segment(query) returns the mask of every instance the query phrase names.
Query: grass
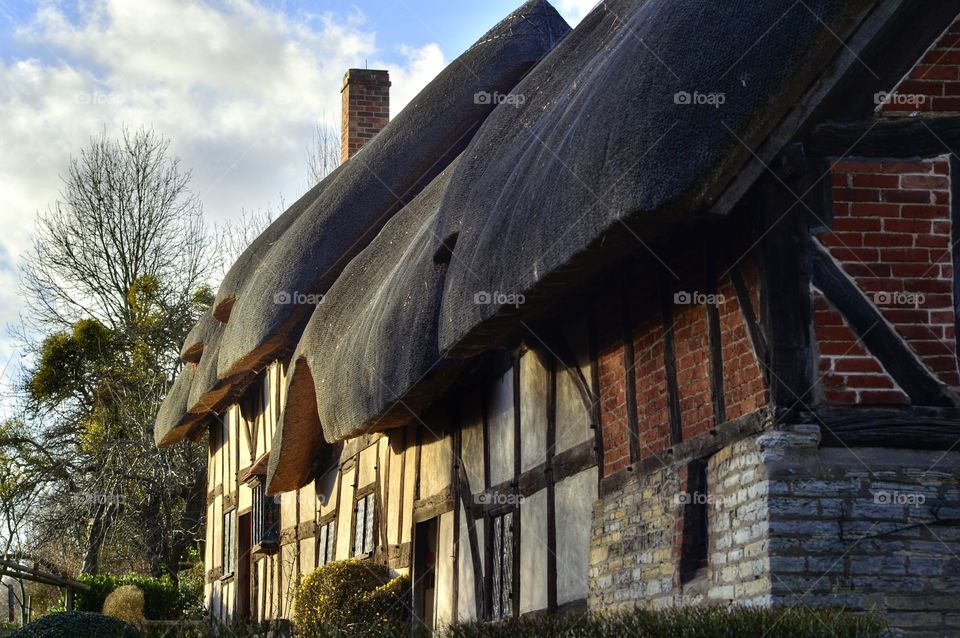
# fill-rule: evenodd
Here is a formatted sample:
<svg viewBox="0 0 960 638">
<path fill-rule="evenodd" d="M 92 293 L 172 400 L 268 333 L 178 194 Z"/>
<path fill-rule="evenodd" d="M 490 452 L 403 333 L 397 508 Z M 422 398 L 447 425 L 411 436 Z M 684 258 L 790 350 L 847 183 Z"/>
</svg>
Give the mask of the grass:
<svg viewBox="0 0 960 638">
<path fill-rule="evenodd" d="M 873 616 L 837 610 L 811 610 L 804 608 L 693 607 L 655 611 L 639 610 L 591 615 L 542 615 L 509 621 L 460 624 L 435 633 L 433 638 L 882 638 L 887 635 L 885 624 Z M 275 623 L 271 626 L 257 626 L 242 624 L 227 625 L 215 623 L 185 623 L 181 625 L 147 626 L 146 638 L 245 638 L 290 636 L 289 631 Z M 359 632 L 299 632 L 295 638 L 428 638 L 428 632 L 392 629 L 374 633 L 367 630 Z"/>
<path fill-rule="evenodd" d="M 885 635 L 885 625 L 874 617 L 835 610 L 814 611 L 796 608 L 691 607 L 658 611 L 638 610 L 585 617 L 571 616 L 545 616 L 508 622 L 459 625 L 449 629 L 446 638 L 619 638 L 623 637 L 646 638 L 879 638 Z"/>
</svg>

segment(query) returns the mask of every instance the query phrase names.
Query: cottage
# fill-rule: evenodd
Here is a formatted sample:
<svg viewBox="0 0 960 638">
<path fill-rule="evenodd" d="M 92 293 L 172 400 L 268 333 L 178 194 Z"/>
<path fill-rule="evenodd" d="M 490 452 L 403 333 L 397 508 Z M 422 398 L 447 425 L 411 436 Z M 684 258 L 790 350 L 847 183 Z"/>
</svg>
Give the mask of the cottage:
<svg viewBox="0 0 960 638">
<path fill-rule="evenodd" d="M 702 603 L 834 605 L 877 610 L 916 636 L 960 632 L 960 529 L 956 525 L 960 478 L 955 254 L 960 96 L 960 1 L 834 0 L 704 3 L 691 0 L 604 1 L 572 32 L 546 0 L 531 0 L 482 37 L 388 123 L 389 79 L 382 71 L 351 70 L 343 80 L 345 163 L 282 214 L 243 254 L 224 280 L 213 307 L 183 344 L 184 368 L 157 417 L 159 446 L 189 438 L 209 444 L 206 596 L 215 615 L 258 619 L 291 616 L 290 585 L 320 564 L 349 557 L 380 561 L 413 577 L 412 610 L 427 626 L 532 613 Z"/>
</svg>

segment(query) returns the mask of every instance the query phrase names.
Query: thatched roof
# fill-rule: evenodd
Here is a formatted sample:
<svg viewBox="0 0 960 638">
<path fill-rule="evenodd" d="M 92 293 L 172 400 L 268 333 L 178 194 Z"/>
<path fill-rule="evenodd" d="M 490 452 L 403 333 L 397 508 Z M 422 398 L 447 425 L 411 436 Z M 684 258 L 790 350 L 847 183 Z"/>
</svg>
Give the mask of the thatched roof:
<svg viewBox="0 0 960 638">
<path fill-rule="evenodd" d="M 225 278 L 210 318 L 221 326 L 205 325 L 183 353 L 194 360 L 202 352 L 197 373 L 198 389 L 190 393 L 190 410 L 201 411 L 221 404 L 270 361 L 291 354 L 317 303 L 347 265 L 376 235 L 383 225 L 408 203 L 463 150 L 495 105 L 477 98 L 477 94 L 505 95 L 570 29 L 546 0 L 531 0 L 494 27 L 434 79 L 408 106 L 359 152 L 286 211 L 244 253 Z M 158 436 L 158 440 L 171 441 L 171 436 Z"/>
<path fill-rule="evenodd" d="M 221 378 L 258 367 L 292 350 L 315 305 L 310 300 L 327 291 L 351 258 L 369 243 L 386 221 L 414 196 L 463 149 L 492 107 L 474 100 L 478 91 L 509 92 L 523 74 L 551 48 L 567 27 L 546 3 L 533 2 L 527 12 L 509 17 L 437 76 L 411 103 L 337 173 L 264 257 L 259 269 L 251 275 L 236 301 L 221 344 L 218 372 Z"/>
<path fill-rule="evenodd" d="M 328 443 L 355 436 L 360 428 L 375 430 L 405 424 L 425 409 L 455 378 L 449 368 L 462 362 L 441 359 L 438 349 L 438 316 L 446 264 L 436 258 L 435 218 L 443 195 L 457 164 L 456 160 L 413 200 L 387 223 L 371 244 L 347 266 L 312 316 L 293 355 L 286 403 L 273 443 L 268 483 L 272 492 L 298 488 L 305 461 L 290 458 L 317 458 Z"/>
<path fill-rule="evenodd" d="M 301 486 L 325 459 L 332 443 L 363 433 L 401 425 L 421 413 L 454 381 L 469 357 L 497 345 L 568 292 L 631 251 L 644 251 L 644 240 L 707 212 L 801 95 L 814 83 L 875 0 L 813 0 L 801 5 L 784 0 L 729 5 L 688 0 L 611 0 L 601 3 L 570 35 L 546 1 L 529 2 L 450 66 L 407 109 L 321 188 L 256 261 L 256 271 L 235 277 L 226 298 L 237 297 L 219 345 L 217 376 L 220 382 L 292 352 L 286 402 L 270 458 L 269 489 L 274 492 Z M 275 304 L 275 293 L 325 293 L 320 305 Z M 492 112 L 475 104 L 474 92 L 509 94 Z"/>
<path fill-rule="evenodd" d="M 339 165 L 330 175 L 312 188 L 275 220 L 246 248 L 224 277 L 217 292 L 212 311 L 213 316 L 221 322 L 226 323 L 229 319 L 234 303 L 248 282 L 261 267 L 269 251 L 306 209 L 317 200 L 321 191 L 336 180 L 336 176 L 343 167 Z"/>
<path fill-rule="evenodd" d="M 163 447 L 181 440 L 186 437 L 191 429 L 202 419 L 203 415 L 193 414 L 189 409 L 188 399 L 194 376 L 194 364 L 187 363 L 183 368 L 170 389 L 157 415 L 154 431 L 155 441 L 158 446 Z"/>
<path fill-rule="evenodd" d="M 513 90 L 527 99 L 515 108 L 498 108 L 471 143 L 442 203 L 442 225 L 446 233 L 459 233 L 443 296 L 440 350 L 456 357 L 483 351 L 518 327 L 521 318 L 534 315 L 558 295 L 569 280 L 581 281 L 620 258 L 624 251 L 647 252 L 639 240 L 705 212 L 751 157 L 762 140 L 815 79 L 873 0 L 820 0 L 804 4 L 785 0 L 733 3 L 686 0 L 605 0 Z M 475 294 L 501 292 L 500 303 L 474 304 Z M 522 306 L 509 305 L 516 293 L 524 296 Z M 703 104 L 683 104 L 685 95 Z"/>
</svg>

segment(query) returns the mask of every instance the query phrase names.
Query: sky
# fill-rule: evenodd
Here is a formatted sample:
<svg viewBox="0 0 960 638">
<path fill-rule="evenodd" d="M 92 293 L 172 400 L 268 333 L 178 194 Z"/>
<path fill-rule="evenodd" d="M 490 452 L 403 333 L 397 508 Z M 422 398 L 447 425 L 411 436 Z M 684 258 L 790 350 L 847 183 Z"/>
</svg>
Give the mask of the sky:
<svg viewBox="0 0 960 638">
<path fill-rule="evenodd" d="M 392 75 L 391 108 L 395 114 L 439 72 L 487 30 L 520 4 L 520 0 L 36 0 L 0 0 L 0 326 L 17 325 L 23 307 L 17 281 L 23 253 L 30 247 L 36 216 L 55 201 L 68 161 L 96 134 L 116 135 L 123 127 L 150 127 L 171 140 L 171 150 L 193 174 L 191 186 L 202 200 L 206 217 L 213 223 L 239 217 L 243 211 L 273 210 L 295 201 L 307 186 L 306 156 L 311 134 L 318 121 L 339 122 L 341 76 L 348 67 L 387 68 Z M 0 335 L 0 385 L 6 386 L 17 373 L 20 357 L 6 329 Z M 597 0 L 557 0 L 553 3 L 571 25 L 577 24 Z"/>
</svg>

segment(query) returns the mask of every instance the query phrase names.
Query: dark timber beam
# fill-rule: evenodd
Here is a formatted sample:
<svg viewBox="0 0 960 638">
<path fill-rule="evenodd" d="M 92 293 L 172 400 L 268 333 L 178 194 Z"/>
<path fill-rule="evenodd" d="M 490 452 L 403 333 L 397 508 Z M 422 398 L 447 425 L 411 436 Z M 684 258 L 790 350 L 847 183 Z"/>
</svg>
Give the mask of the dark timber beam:
<svg viewBox="0 0 960 638">
<path fill-rule="evenodd" d="M 514 479 L 514 494 L 519 496 L 519 484 L 522 471 L 522 446 L 521 439 L 522 433 L 521 388 L 521 367 L 520 362 L 522 354 L 518 349 L 514 355 L 512 376 L 513 380 L 513 396 L 514 436 L 513 443 Z M 513 551 L 511 591 L 511 601 L 513 609 L 513 618 L 520 617 L 521 560 L 520 559 L 522 548 L 521 540 L 520 507 L 521 498 L 516 498 L 511 519 L 512 531 Z"/>
<path fill-rule="evenodd" d="M 927 157 L 948 153 L 956 153 L 960 148 L 960 117 L 953 116 L 917 119 L 901 119 L 886 121 L 861 121 L 850 123 L 827 123 L 817 126 L 805 144 L 808 153 L 823 156 L 844 156 L 888 158 L 904 158 Z"/>
<path fill-rule="evenodd" d="M 953 273 L 952 286 L 955 311 L 954 316 L 955 334 L 954 332 L 953 343 L 956 357 L 960 367 L 960 348 L 957 340 L 960 335 L 960 312 L 956 311 L 958 302 L 960 302 L 960 256 L 957 248 L 960 244 L 960 161 L 956 154 L 952 154 L 949 159 L 951 199 L 950 197 L 951 235 L 951 246 Z"/>
<path fill-rule="evenodd" d="M 706 433 L 695 436 L 668 449 L 665 455 L 646 458 L 629 468 L 604 477 L 600 483 L 599 496 L 604 497 L 623 489 L 626 484 L 637 477 L 660 471 L 669 466 L 694 459 L 707 457 L 732 444 L 773 427 L 774 423 L 780 423 L 786 415 L 781 411 L 765 407 L 752 413 L 727 421 Z"/>
<path fill-rule="evenodd" d="M 805 166 L 798 147 L 794 146 L 781 155 L 778 167 L 783 171 L 782 175 L 770 174 L 761 184 L 759 205 L 756 213 L 764 229 L 760 261 L 762 282 L 760 298 L 763 334 L 768 348 L 766 363 L 771 399 L 775 406 L 794 408 L 809 398 L 813 382 L 813 358 L 810 333 L 812 311 L 809 290 L 809 275 L 802 257 L 802 245 L 808 235 L 809 209 L 798 198 L 803 192 Z"/>
<path fill-rule="evenodd" d="M 711 394 L 714 416 L 714 424 L 726 422 L 722 342 L 719 309 L 716 303 L 707 303 L 705 307 L 708 331 L 708 344 L 710 356 L 710 374 Z M 708 243 L 706 247 L 707 261 L 707 293 L 711 295 L 717 295 L 716 270 L 716 261 L 712 256 Z"/>
<path fill-rule="evenodd" d="M 950 407 L 954 403 L 945 393 L 944 388 L 886 321 L 879 311 L 841 269 L 819 243 L 811 239 L 807 244 L 812 270 L 812 282 L 846 318 L 866 349 L 878 359 L 915 405 Z"/>
<path fill-rule="evenodd" d="M 666 273 L 661 269 L 658 283 L 661 306 L 663 337 L 663 354 L 667 393 L 668 419 L 671 438 L 671 444 L 678 444 L 682 439 L 682 429 L 679 396 L 679 386 L 677 376 L 675 341 L 674 334 L 673 299 L 672 290 Z M 637 462 L 638 458 L 631 458 L 632 464 Z"/>
<path fill-rule="evenodd" d="M 754 349 L 755 356 L 760 363 L 763 370 L 764 378 L 768 377 L 769 356 L 767 344 L 759 325 L 750 294 L 739 266 L 734 266 L 731 272 L 731 278 L 736 294 L 740 311 L 746 325 L 748 336 Z M 769 388 L 769 378 L 766 384 Z"/>
<path fill-rule="evenodd" d="M 459 608 L 459 595 L 461 539 L 461 520 L 460 503 L 462 496 L 461 488 L 463 483 L 460 479 L 464 472 L 462 466 L 462 422 L 460 410 L 462 399 L 455 394 L 449 406 L 452 435 L 451 473 L 452 487 L 454 497 L 453 538 L 452 601 L 451 605 L 453 621 L 455 624 L 458 620 Z"/>
<path fill-rule="evenodd" d="M 493 580 L 492 576 L 493 556 L 493 526 L 491 517 L 486 514 L 483 518 L 484 532 L 484 554 L 485 576 L 483 582 L 483 605 L 485 613 L 481 618 L 488 619 L 492 618 Z M 481 384 L 481 391 L 480 395 L 483 442 L 483 457 L 484 491 L 488 491 L 491 486 L 491 461 L 487 393 L 489 387 L 485 384 Z"/>
<path fill-rule="evenodd" d="M 822 445 L 829 447 L 877 447 L 934 450 L 949 450 L 954 448 L 960 440 L 960 411 L 952 409 L 909 408 L 905 409 L 885 408 L 851 409 L 847 408 L 821 408 L 816 411 L 816 420 L 821 421 Z"/>
<path fill-rule="evenodd" d="M 597 473 L 598 481 L 602 479 L 603 471 L 603 429 L 601 421 L 601 413 L 599 397 L 600 387 L 599 374 L 599 351 L 596 316 L 596 304 L 591 302 L 591 311 L 588 316 L 591 388 L 596 399 L 591 410 L 592 426 L 594 433 L 595 453 L 597 458 L 597 462 L 601 470 Z"/>
<path fill-rule="evenodd" d="M 621 281 L 621 296 L 622 312 L 621 316 L 622 330 L 623 363 L 625 378 L 626 407 L 628 422 L 630 462 L 636 462 L 640 457 L 639 421 L 636 394 L 635 350 L 633 336 L 633 318 L 630 311 L 630 281 L 627 277 Z"/>
<path fill-rule="evenodd" d="M 547 609 L 551 612 L 556 612 L 558 600 L 557 577 L 557 533 L 555 476 L 553 470 L 553 462 L 555 455 L 557 440 L 557 363 L 552 356 L 548 366 L 548 380 L 546 401 L 547 415 L 545 470 L 547 477 L 547 542 L 548 546 L 547 561 Z"/>
<path fill-rule="evenodd" d="M 547 488 L 552 480 L 555 484 L 597 465 L 597 458 L 594 452 L 592 440 L 580 444 L 553 456 L 548 467 L 546 462 L 529 469 L 521 475 L 515 486 L 512 479 L 490 487 L 485 491 L 491 495 L 512 493 L 514 489 L 519 496 L 527 498 Z M 498 503 L 489 503 L 494 499 L 480 498 L 476 493 L 473 507 L 474 515 L 478 517 L 494 512 L 504 512 L 504 506 Z"/>
<path fill-rule="evenodd" d="M 892 1 L 888 0 L 880 3 L 865 23 L 864 44 L 860 45 L 856 36 L 848 44 L 849 53 L 855 54 L 855 61 L 844 69 L 842 76 L 836 80 L 835 87 L 813 112 L 808 121 L 815 122 L 826 120 L 854 121 L 868 118 L 876 108 L 875 93 L 882 91 L 891 91 L 916 63 L 940 34 L 948 28 L 960 12 L 960 0 L 906 0 Z"/>
</svg>

